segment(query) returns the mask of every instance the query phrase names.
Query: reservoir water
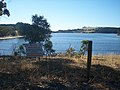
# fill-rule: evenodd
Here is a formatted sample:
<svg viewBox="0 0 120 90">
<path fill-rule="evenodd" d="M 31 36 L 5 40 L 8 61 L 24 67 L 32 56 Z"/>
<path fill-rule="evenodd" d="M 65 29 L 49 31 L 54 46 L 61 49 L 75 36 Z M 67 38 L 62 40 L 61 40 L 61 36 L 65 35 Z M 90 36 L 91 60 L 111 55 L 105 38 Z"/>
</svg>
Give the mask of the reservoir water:
<svg viewBox="0 0 120 90">
<path fill-rule="evenodd" d="M 66 50 L 71 47 L 75 49 L 77 53 L 80 49 L 81 41 L 84 40 L 92 40 L 93 42 L 93 54 L 120 54 L 120 36 L 118 36 L 115 34 L 108 34 L 92 33 L 87 34 L 89 33 L 52 33 L 51 41 L 53 42 L 53 50 L 54 48 L 57 53 L 58 53 L 62 52 L 60 53 L 65 53 Z M 26 42 L 22 39 L 10 39 L 8 40 L 0 40 L 0 54 L 3 55 L 11 55 L 13 51 L 13 49 Z"/>
</svg>

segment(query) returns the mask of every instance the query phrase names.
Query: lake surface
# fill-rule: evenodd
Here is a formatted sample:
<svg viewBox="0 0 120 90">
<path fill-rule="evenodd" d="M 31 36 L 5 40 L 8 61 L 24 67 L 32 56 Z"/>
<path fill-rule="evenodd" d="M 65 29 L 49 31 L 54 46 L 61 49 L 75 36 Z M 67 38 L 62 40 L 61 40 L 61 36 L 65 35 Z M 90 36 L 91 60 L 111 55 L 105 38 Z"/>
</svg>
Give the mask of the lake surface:
<svg viewBox="0 0 120 90">
<path fill-rule="evenodd" d="M 87 34 L 89 33 L 52 33 L 51 41 L 53 42 L 53 48 L 57 53 L 60 52 L 64 53 L 67 49 L 71 47 L 75 49 L 77 53 L 80 49 L 81 41 L 84 40 L 92 40 L 93 42 L 93 54 L 120 54 L 120 36 L 118 36 L 115 34 L 107 34 L 93 33 Z M 22 39 L 11 39 L 9 40 L 0 40 L 0 54 L 3 55 L 11 55 L 14 48 L 15 48 L 24 43 L 26 42 Z"/>
<path fill-rule="evenodd" d="M 107 34 L 93 33 L 87 34 L 89 33 L 53 33 L 52 36 L 54 36 L 50 39 L 52 40 L 54 49 L 59 52 L 65 52 L 67 48 L 68 49 L 70 47 L 76 48 L 74 49 L 77 51 L 81 50 L 80 49 L 81 41 L 84 40 L 92 40 L 93 42 L 93 54 L 120 54 L 120 36 L 118 36 L 115 34 Z"/>
</svg>

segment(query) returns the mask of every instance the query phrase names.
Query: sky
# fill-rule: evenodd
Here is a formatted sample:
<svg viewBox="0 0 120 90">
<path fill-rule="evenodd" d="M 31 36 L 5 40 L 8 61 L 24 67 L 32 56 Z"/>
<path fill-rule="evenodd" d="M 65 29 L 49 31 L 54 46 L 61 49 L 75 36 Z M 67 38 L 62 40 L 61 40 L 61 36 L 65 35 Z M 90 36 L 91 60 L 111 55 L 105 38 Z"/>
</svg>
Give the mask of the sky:
<svg viewBox="0 0 120 90">
<path fill-rule="evenodd" d="M 10 17 L 4 16 L 0 16 L 0 24 L 15 24 L 18 22 L 20 22 L 32 24 L 32 20 L 31 16 L 36 14 L 44 16 L 44 18 L 46 18 L 51 27 L 50 27 L 52 31 L 62 30 L 73 29 L 81 28 L 85 26 L 96 27 L 120 27 L 120 0 L 5 0 L 5 1 L 7 4 L 7 8 L 10 12 L 11 16 Z"/>
</svg>

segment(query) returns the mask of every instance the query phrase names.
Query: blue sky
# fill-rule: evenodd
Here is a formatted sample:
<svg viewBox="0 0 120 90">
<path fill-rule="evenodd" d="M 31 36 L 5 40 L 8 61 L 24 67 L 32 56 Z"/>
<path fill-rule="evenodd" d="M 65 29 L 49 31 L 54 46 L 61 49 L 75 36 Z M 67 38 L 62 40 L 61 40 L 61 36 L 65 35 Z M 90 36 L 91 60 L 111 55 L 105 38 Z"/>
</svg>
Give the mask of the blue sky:
<svg viewBox="0 0 120 90">
<path fill-rule="evenodd" d="M 0 17 L 0 24 L 14 24 L 18 22 L 29 23 L 31 24 L 31 19 L 32 15 L 38 14 L 39 15 L 43 15 L 51 25 L 51 30 L 53 31 L 71 29 L 82 28 L 83 26 L 100 27 L 120 27 L 120 0 L 5 0 L 7 3 L 7 7 L 9 10 L 11 14 L 11 16 L 10 17 L 4 16 Z"/>
</svg>

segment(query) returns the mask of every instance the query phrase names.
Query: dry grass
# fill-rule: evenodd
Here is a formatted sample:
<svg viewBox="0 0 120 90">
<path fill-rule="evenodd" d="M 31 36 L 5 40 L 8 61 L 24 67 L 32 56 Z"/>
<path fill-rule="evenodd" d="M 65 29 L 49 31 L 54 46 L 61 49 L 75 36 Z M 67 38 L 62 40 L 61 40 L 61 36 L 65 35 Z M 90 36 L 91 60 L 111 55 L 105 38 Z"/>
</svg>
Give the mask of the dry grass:
<svg viewBox="0 0 120 90">
<path fill-rule="evenodd" d="M 120 70 L 120 55 L 99 55 L 97 56 L 93 56 L 93 59 L 92 64 L 94 65 L 95 64 L 104 65 L 115 69 L 119 68 Z"/>
<path fill-rule="evenodd" d="M 37 69 L 38 68 L 37 65 L 34 64 L 25 60 L 23 60 L 23 62 L 22 60 L 20 64 L 20 68 L 22 71 L 26 71 L 26 70 L 30 71 L 34 69 Z"/>
<path fill-rule="evenodd" d="M 90 78 L 89 85 L 87 85 L 85 84 L 86 80 L 86 65 L 87 59 L 86 57 L 78 58 L 77 59 L 73 57 L 74 58 L 62 57 L 61 56 L 57 57 L 41 58 L 41 60 L 31 59 L 25 58 L 27 59 L 22 59 L 16 60 L 10 59 L 0 60 L 0 90 L 17 90 L 15 89 L 22 90 L 28 90 L 26 89 L 35 90 L 80 90 L 120 90 L 120 55 L 100 55 L 96 56 L 93 56 L 92 62 L 91 73 Z"/>
</svg>

